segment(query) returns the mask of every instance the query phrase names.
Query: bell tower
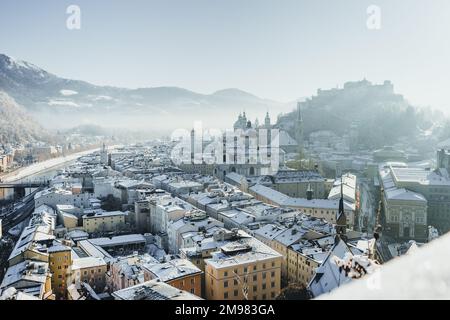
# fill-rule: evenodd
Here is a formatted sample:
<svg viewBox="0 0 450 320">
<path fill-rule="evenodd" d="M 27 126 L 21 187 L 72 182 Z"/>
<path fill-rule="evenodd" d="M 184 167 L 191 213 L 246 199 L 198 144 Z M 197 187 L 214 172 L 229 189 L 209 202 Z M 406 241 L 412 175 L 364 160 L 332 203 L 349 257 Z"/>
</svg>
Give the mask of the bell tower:
<svg viewBox="0 0 450 320">
<path fill-rule="evenodd" d="M 339 209 L 337 217 L 336 226 L 336 233 L 342 237 L 344 236 L 345 238 L 347 224 L 347 220 L 344 207 L 344 201 L 343 184 L 343 180 L 341 175 L 341 186 L 340 184 L 341 191 L 341 195 L 339 203 Z"/>
<path fill-rule="evenodd" d="M 265 117 L 264 124 L 265 128 L 268 129 L 271 127 L 271 122 L 270 117 L 268 112 L 267 112 Z"/>
</svg>

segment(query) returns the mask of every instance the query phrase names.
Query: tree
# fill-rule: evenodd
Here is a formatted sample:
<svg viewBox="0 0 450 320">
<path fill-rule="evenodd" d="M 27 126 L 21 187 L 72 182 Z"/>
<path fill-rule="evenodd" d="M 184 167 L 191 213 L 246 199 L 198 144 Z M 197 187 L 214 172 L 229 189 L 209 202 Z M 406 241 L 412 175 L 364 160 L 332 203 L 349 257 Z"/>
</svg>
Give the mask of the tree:
<svg viewBox="0 0 450 320">
<path fill-rule="evenodd" d="M 120 211 L 122 208 L 122 204 L 120 199 L 116 198 L 111 194 L 106 197 L 102 199 L 102 203 L 101 208 L 106 211 Z"/>
<path fill-rule="evenodd" d="M 312 298 L 312 296 L 308 289 L 303 285 L 301 284 L 295 283 L 291 283 L 293 284 L 289 284 L 286 288 L 282 289 L 276 300 L 308 300 Z"/>
<path fill-rule="evenodd" d="M 314 160 L 310 157 L 302 150 L 297 155 L 295 159 L 296 160 L 288 161 L 286 164 L 289 168 L 297 170 L 314 170 L 315 168 L 315 164 Z"/>
<path fill-rule="evenodd" d="M 121 222 L 116 225 L 116 229 L 114 233 L 119 235 L 125 233 L 127 233 L 131 231 L 128 225 L 122 222 Z"/>
</svg>

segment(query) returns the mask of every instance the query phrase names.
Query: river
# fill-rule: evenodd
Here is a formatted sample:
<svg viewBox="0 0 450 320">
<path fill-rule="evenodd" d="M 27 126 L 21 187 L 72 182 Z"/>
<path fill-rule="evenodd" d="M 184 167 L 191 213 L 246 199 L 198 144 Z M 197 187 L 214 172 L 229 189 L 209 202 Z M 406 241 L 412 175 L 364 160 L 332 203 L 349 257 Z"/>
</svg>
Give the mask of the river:
<svg viewBox="0 0 450 320">
<path fill-rule="evenodd" d="M 79 152 L 68 156 L 51 159 L 22 168 L 8 174 L 2 176 L 1 178 L 3 182 L 24 182 L 40 180 L 48 180 L 53 178 L 59 170 L 69 166 L 75 162 L 79 157 L 90 154 L 101 149 L 95 149 Z M 12 189 L 0 189 L 0 200 L 12 200 L 14 193 Z M 26 194 L 32 193 L 32 189 L 27 189 Z"/>
<path fill-rule="evenodd" d="M 24 178 L 13 181 L 19 183 L 23 182 L 27 182 L 40 180 L 45 181 L 50 180 L 57 175 L 59 170 L 66 168 L 74 163 L 77 160 L 71 160 L 71 161 L 63 163 L 54 167 L 32 174 Z M 12 200 L 15 192 L 11 189 L 4 189 L 0 191 L 0 200 Z M 24 190 L 26 195 L 32 192 L 35 188 L 28 188 Z"/>
</svg>

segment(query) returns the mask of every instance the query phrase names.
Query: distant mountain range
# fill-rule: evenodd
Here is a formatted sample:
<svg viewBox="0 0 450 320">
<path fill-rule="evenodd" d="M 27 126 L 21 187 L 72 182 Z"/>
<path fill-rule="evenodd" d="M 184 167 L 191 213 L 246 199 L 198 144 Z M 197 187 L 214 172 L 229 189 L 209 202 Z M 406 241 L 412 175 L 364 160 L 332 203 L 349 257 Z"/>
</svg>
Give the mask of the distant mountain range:
<svg viewBox="0 0 450 320">
<path fill-rule="evenodd" d="M 239 113 L 245 111 L 248 119 L 254 121 L 257 116 L 261 124 L 266 112 L 269 111 L 273 122 L 277 121 L 277 125 L 295 136 L 296 102 L 283 103 L 261 98 L 239 89 L 227 89 L 208 94 L 202 94 L 176 87 L 163 87 L 132 89 L 95 85 L 82 81 L 61 78 L 27 62 L 16 60 L 8 56 L 0 54 L 0 89 L 25 108 L 20 112 L 30 115 L 46 128 L 57 129 L 64 129 L 76 127 L 91 128 L 95 127 L 129 129 L 158 134 L 169 134 L 176 128 L 191 129 L 197 119 L 202 121 L 205 128 L 231 128 Z M 431 117 L 431 112 L 423 112 L 411 106 L 403 96 L 394 92 L 393 84 L 388 81 L 377 85 L 365 80 L 345 83 L 342 89 L 318 90 L 317 94 L 301 102 L 304 124 L 305 139 L 312 132 L 320 130 L 330 130 L 340 135 L 348 134 L 350 126 L 357 132 L 360 147 L 376 147 L 393 142 L 400 137 L 412 138 L 444 118 L 439 115 Z M 36 124 L 29 125 L 37 129 Z M 2 121 L 7 125 L 9 121 Z"/>
<path fill-rule="evenodd" d="M 50 125 L 54 128 L 65 128 L 72 127 L 77 124 L 94 124 L 104 126 L 159 130 L 166 129 L 170 131 L 176 128 L 192 128 L 194 120 L 203 120 L 204 126 L 224 128 L 230 127 L 239 113 L 245 110 L 252 121 L 258 116 L 261 121 L 266 111 L 270 111 L 273 117 L 280 113 L 292 110 L 294 104 L 286 104 L 260 98 L 251 94 L 238 89 L 229 89 L 221 90 L 209 95 L 201 94 L 177 87 L 163 87 L 131 89 L 95 85 L 82 81 L 61 78 L 27 62 L 17 60 L 5 55 L 0 55 L 0 89 L 7 93 L 23 106 L 43 125 Z"/>
</svg>

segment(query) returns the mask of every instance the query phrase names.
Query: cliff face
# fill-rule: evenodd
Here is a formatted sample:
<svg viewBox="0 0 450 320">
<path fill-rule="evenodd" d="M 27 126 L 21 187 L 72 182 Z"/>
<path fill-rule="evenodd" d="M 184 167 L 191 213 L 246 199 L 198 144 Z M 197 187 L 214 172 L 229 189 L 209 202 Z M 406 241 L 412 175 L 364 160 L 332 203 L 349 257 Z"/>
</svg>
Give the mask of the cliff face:
<svg viewBox="0 0 450 320">
<path fill-rule="evenodd" d="M 23 143 L 35 141 L 48 141 L 51 137 L 49 133 L 45 130 L 30 117 L 27 114 L 23 107 L 17 104 L 16 101 L 4 92 L 0 91 L 0 144 L 8 144 Z"/>
</svg>

